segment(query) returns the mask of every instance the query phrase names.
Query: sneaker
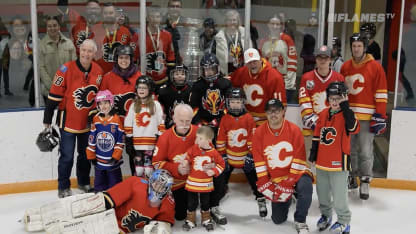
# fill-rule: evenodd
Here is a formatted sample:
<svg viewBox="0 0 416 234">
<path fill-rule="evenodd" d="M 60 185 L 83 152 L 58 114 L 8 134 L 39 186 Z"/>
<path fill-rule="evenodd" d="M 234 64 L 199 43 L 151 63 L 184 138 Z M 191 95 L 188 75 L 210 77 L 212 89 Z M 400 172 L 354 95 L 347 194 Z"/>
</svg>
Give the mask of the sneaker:
<svg viewBox="0 0 416 234">
<path fill-rule="evenodd" d="M 262 216 L 262 218 L 267 216 L 267 212 L 266 199 L 265 197 L 261 197 L 257 198 L 257 201 L 259 209 L 259 214 L 261 218 Z"/>
<path fill-rule="evenodd" d="M 89 185 L 78 185 L 78 189 L 79 189 L 85 193 L 95 192 L 94 191 L 94 189 Z"/>
<path fill-rule="evenodd" d="M 295 227 L 298 233 L 299 234 L 305 234 L 309 233 L 309 229 L 307 224 L 306 223 L 296 222 L 295 223 Z"/>
<path fill-rule="evenodd" d="M 357 180 L 355 176 L 349 175 L 348 178 L 348 188 L 349 190 L 353 190 L 358 188 Z"/>
<path fill-rule="evenodd" d="M 227 219 L 221 212 L 219 207 L 217 205 L 216 207 L 212 207 L 211 210 L 211 216 L 214 221 L 218 224 L 223 225 L 227 224 Z"/>
<path fill-rule="evenodd" d="M 72 193 L 71 189 L 67 188 L 69 189 L 66 189 L 58 190 L 58 197 L 60 198 L 64 198 L 72 195 Z"/>
<path fill-rule="evenodd" d="M 319 231 L 322 231 L 326 229 L 331 225 L 332 219 L 331 217 L 328 218 L 327 216 L 323 215 L 322 215 L 318 221 L 317 224 L 318 229 L 319 227 Z"/>
<path fill-rule="evenodd" d="M 370 181 L 370 177 L 368 176 L 362 176 L 360 180 L 360 187 L 359 191 L 360 195 L 360 199 L 364 200 L 368 200 L 369 198 L 369 193 L 370 185 L 369 187 Z"/>
<path fill-rule="evenodd" d="M 348 224 L 342 224 L 338 222 L 335 223 L 331 226 L 330 231 L 331 233 L 342 234 L 349 234 L 350 232 L 350 225 Z"/>
</svg>

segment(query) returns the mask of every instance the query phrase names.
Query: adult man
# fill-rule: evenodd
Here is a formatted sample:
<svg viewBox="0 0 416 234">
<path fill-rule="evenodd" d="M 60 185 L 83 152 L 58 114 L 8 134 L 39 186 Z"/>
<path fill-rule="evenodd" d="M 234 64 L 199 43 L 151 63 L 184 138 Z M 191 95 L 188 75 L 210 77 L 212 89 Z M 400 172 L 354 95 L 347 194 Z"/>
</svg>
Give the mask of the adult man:
<svg viewBox="0 0 416 234">
<path fill-rule="evenodd" d="M 294 95 L 296 88 L 297 56 L 295 44 L 292 38 L 287 34 L 283 32 L 283 25 L 284 23 L 278 15 L 275 15 L 269 20 L 268 27 L 270 33 L 268 37 L 263 40 L 260 44 L 261 51 L 264 57 L 271 63 L 272 67 L 278 70 L 284 77 L 286 93 L 289 104 Z"/>
<path fill-rule="evenodd" d="M 32 232 L 45 230 L 48 233 L 95 233 L 106 234 L 134 232 L 143 228 L 144 234 L 159 233 L 171 234 L 171 227 L 174 223 L 174 202 L 170 190 L 173 183 L 173 179 L 169 172 L 165 170 L 156 170 L 148 180 L 133 176 L 116 185 L 107 191 L 94 194 L 90 193 L 86 194 L 79 194 L 44 205 L 40 208 L 34 208 L 26 210 L 24 217 L 25 230 Z"/>
<path fill-rule="evenodd" d="M 91 189 L 89 175 L 91 166 L 86 157 L 86 149 L 88 142 L 89 131 L 88 120 L 88 115 L 94 104 L 94 98 L 99 88 L 102 78 L 102 70 L 96 63 L 92 61 L 97 49 L 95 42 L 90 39 L 86 39 L 81 45 L 79 59 L 63 64 L 56 73 L 47 100 L 43 121 L 45 128 L 50 128 L 55 107 L 59 105 L 59 111 L 57 121 L 61 134 L 60 151 L 60 155 L 58 163 L 58 195 L 60 198 L 72 195 L 70 188 L 70 177 L 74 159 L 75 141 L 77 141 L 77 149 L 78 153 L 76 169 L 76 173 L 78 181 L 78 187 L 82 190 L 86 192 Z"/>
<path fill-rule="evenodd" d="M 267 122 L 261 125 L 257 128 L 253 137 L 252 148 L 253 157 L 255 164 L 258 179 L 257 184 L 258 190 L 268 199 L 272 201 L 272 213 L 271 218 L 276 225 L 286 221 L 293 193 L 296 193 L 297 200 L 296 209 L 294 216 L 295 224 L 298 233 L 309 233 L 306 219 L 312 199 L 312 179 L 310 170 L 307 165 L 306 160 L 304 141 L 301 131 L 295 124 L 284 119 L 285 109 L 283 103 L 279 100 L 274 98 L 267 101 L 265 108 L 267 116 Z"/>
<path fill-rule="evenodd" d="M 187 212 L 187 194 L 184 188 L 186 179 L 189 173 L 190 167 L 188 163 L 185 159 L 187 150 L 195 143 L 197 127 L 191 124 L 193 113 L 192 108 L 186 104 L 178 104 L 174 110 L 173 120 L 175 124 L 174 126 L 164 132 L 158 139 L 154 153 L 152 162 L 156 170 L 157 169 L 166 169 L 171 173 L 174 179 L 174 183 L 172 187 L 173 195 L 176 204 L 175 207 L 175 220 L 182 220 L 186 218 Z"/>
<path fill-rule="evenodd" d="M 315 52 L 315 58 L 317 67 L 313 70 L 306 73 L 302 76 L 299 92 L 299 102 L 301 109 L 301 114 L 303 126 L 303 134 L 305 137 L 305 143 L 307 154 L 309 153 L 311 146 L 313 131 L 320 112 L 327 107 L 326 100 L 326 89 L 330 83 L 338 81 L 344 82 L 344 77 L 330 68 L 331 58 L 331 49 L 324 45 Z"/>
<path fill-rule="evenodd" d="M 42 90 L 42 95 L 46 104 L 47 97 L 56 71 L 58 70 L 59 66 L 65 63 L 76 59 L 76 53 L 75 48 L 71 40 L 63 35 L 60 31 L 60 23 L 57 16 L 48 17 L 46 21 L 47 33 L 44 38 L 40 41 L 39 52 L 40 52 L 39 59 L 39 64 L 40 78 Z"/>
<path fill-rule="evenodd" d="M 349 189 L 357 188 L 356 176 L 360 176 L 360 198 L 366 200 L 369 198 L 369 185 L 372 175 L 372 171 L 374 158 L 373 151 L 373 144 L 374 136 L 381 134 L 386 130 L 386 125 L 387 83 L 385 73 L 381 65 L 369 54 L 365 52 L 369 41 L 362 35 L 358 33 L 354 33 L 350 38 L 350 42 L 352 58 L 344 63 L 341 69 L 341 74 L 345 77 L 346 83 L 349 89 L 349 99 L 350 105 L 360 123 L 361 128 L 359 133 L 352 136 L 351 143 L 351 158 L 352 172 L 349 180 Z"/>
<path fill-rule="evenodd" d="M 243 66 L 244 62 L 243 54 L 245 50 L 244 45 L 245 32 L 244 27 L 241 26 L 241 21 L 239 13 L 235 10 L 228 10 L 225 15 L 225 28 L 219 31 L 215 36 L 216 46 L 216 55 L 220 63 L 220 71 L 225 75 L 227 75 L 234 71 L 238 68 Z M 252 45 L 251 39 L 249 42 L 249 49 Z"/>
<path fill-rule="evenodd" d="M 247 102 L 246 107 L 248 111 L 253 117 L 257 126 L 263 123 L 266 119 L 266 114 L 264 110 L 264 106 L 267 101 L 272 98 L 277 98 L 280 100 L 286 105 L 285 85 L 282 75 L 275 69 L 271 65 L 266 59 L 262 59 L 256 49 L 250 48 L 244 52 L 244 60 L 246 65 L 231 74 L 231 80 L 233 87 L 238 87 L 243 88 L 247 97 Z"/>
</svg>

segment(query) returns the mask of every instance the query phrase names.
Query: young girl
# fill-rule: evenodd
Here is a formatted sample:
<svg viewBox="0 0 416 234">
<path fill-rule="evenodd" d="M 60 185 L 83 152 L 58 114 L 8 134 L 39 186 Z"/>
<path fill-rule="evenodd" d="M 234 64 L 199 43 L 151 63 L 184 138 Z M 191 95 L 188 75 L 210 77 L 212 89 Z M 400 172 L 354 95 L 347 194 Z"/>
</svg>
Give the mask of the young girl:
<svg viewBox="0 0 416 234">
<path fill-rule="evenodd" d="M 126 150 L 130 158 L 130 162 L 134 161 L 135 167 L 130 164 L 131 168 L 135 168 L 135 174 L 140 177 L 143 176 L 149 177 L 153 171 L 152 160 L 153 151 L 155 147 L 157 138 L 165 129 L 162 107 L 158 101 L 154 100 L 152 94 L 154 90 L 154 84 L 151 77 L 145 75 L 140 77 L 136 82 L 136 90 L 137 96 L 133 103 L 130 107 L 124 123 L 126 134 Z"/>
<path fill-rule="evenodd" d="M 124 145 L 123 139 L 124 137 L 124 133 L 122 123 L 119 117 L 115 112 L 113 108 L 114 100 L 112 93 L 108 89 L 97 93 L 95 100 L 96 102 L 99 113 L 94 116 L 90 132 L 88 149 L 86 151 L 88 160 L 90 160 L 95 167 L 95 173 L 94 188 L 96 192 L 107 190 L 123 180 L 120 166 L 122 163 L 122 153 Z"/>
</svg>

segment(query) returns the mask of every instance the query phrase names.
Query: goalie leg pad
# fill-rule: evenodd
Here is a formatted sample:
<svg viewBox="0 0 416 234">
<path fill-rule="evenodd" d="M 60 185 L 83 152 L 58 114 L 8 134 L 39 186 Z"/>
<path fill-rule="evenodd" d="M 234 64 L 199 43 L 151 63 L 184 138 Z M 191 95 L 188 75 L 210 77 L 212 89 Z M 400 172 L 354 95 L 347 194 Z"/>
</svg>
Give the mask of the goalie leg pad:
<svg viewBox="0 0 416 234">
<path fill-rule="evenodd" d="M 40 208 L 31 208 L 26 210 L 24 215 L 23 220 L 25 226 L 25 230 L 28 232 L 34 232 L 41 231 L 44 229 L 43 226 L 42 218 Z"/>
<path fill-rule="evenodd" d="M 86 197 L 82 199 L 74 201 L 71 205 L 72 214 L 73 218 L 76 218 L 105 211 L 105 201 L 103 193 L 98 193 L 96 194 L 90 194 L 91 196 Z"/>
<path fill-rule="evenodd" d="M 59 233 L 66 234 L 91 233 L 110 234 L 116 234 L 121 233 L 118 226 L 114 208 L 106 211 L 99 213 L 78 218 L 67 221 L 61 222 L 59 225 Z"/>
</svg>

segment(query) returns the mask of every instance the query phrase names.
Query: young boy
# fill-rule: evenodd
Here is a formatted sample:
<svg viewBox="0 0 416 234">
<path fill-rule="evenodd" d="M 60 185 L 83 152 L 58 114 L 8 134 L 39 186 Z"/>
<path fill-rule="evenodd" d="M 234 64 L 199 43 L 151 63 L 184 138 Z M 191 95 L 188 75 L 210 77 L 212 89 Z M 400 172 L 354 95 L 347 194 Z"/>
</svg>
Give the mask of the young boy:
<svg viewBox="0 0 416 234">
<path fill-rule="evenodd" d="M 89 137 L 88 147 L 86 151 L 87 159 L 90 160 L 95 167 L 95 173 L 94 186 L 95 192 L 105 191 L 122 181 L 122 174 L 120 166 L 123 163 L 122 158 L 122 153 L 124 146 L 124 135 L 123 126 L 120 117 L 116 114 L 113 108 L 114 104 L 114 98 L 110 90 L 98 91 L 95 99 L 99 113 L 94 116 Z"/>
<path fill-rule="evenodd" d="M 360 128 L 358 120 L 355 118 L 354 113 L 349 107 L 347 96 L 347 88 L 343 82 L 332 82 L 326 90 L 327 100 L 329 103 L 329 108 L 324 109 L 319 115 L 315 129 L 309 161 L 316 163 L 316 186 L 321 216 L 317 223 L 320 232 L 331 226 L 332 216 L 332 206 L 334 206 L 338 218 L 337 222 L 332 225 L 330 229 L 332 233 L 346 234 L 350 232 L 350 227 L 351 213 L 348 206 L 348 172 L 351 168 L 349 155 L 350 153 L 350 147 L 351 135 L 358 133 Z"/>
<path fill-rule="evenodd" d="M 260 217 L 265 217 L 267 214 L 266 200 L 262 193 L 259 192 L 256 185 L 257 177 L 251 152 L 252 134 L 253 136 L 256 126 L 256 124 L 252 116 L 246 112 L 245 106 L 246 96 L 243 89 L 239 88 L 231 88 L 226 95 L 226 104 L 227 112 L 221 119 L 216 145 L 218 151 L 226 161 L 225 180 L 227 184 L 234 168 L 242 168 L 258 203 Z"/>
<path fill-rule="evenodd" d="M 187 159 L 191 166 L 190 172 L 186 181 L 185 190 L 187 190 L 188 207 L 187 216 L 183 228 L 184 230 L 188 231 L 192 228 L 196 227 L 196 210 L 198 206 L 198 195 L 201 205 L 201 224 L 209 231 L 214 229 L 214 221 L 212 220 L 209 208 L 210 206 L 210 192 L 214 190 L 213 176 L 218 176 L 224 171 L 225 163 L 221 156 L 212 145 L 212 141 L 214 137 L 214 132 L 209 126 L 202 126 L 197 131 L 196 136 L 195 145 L 190 148 L 187 153 Z"/>
</svg>

